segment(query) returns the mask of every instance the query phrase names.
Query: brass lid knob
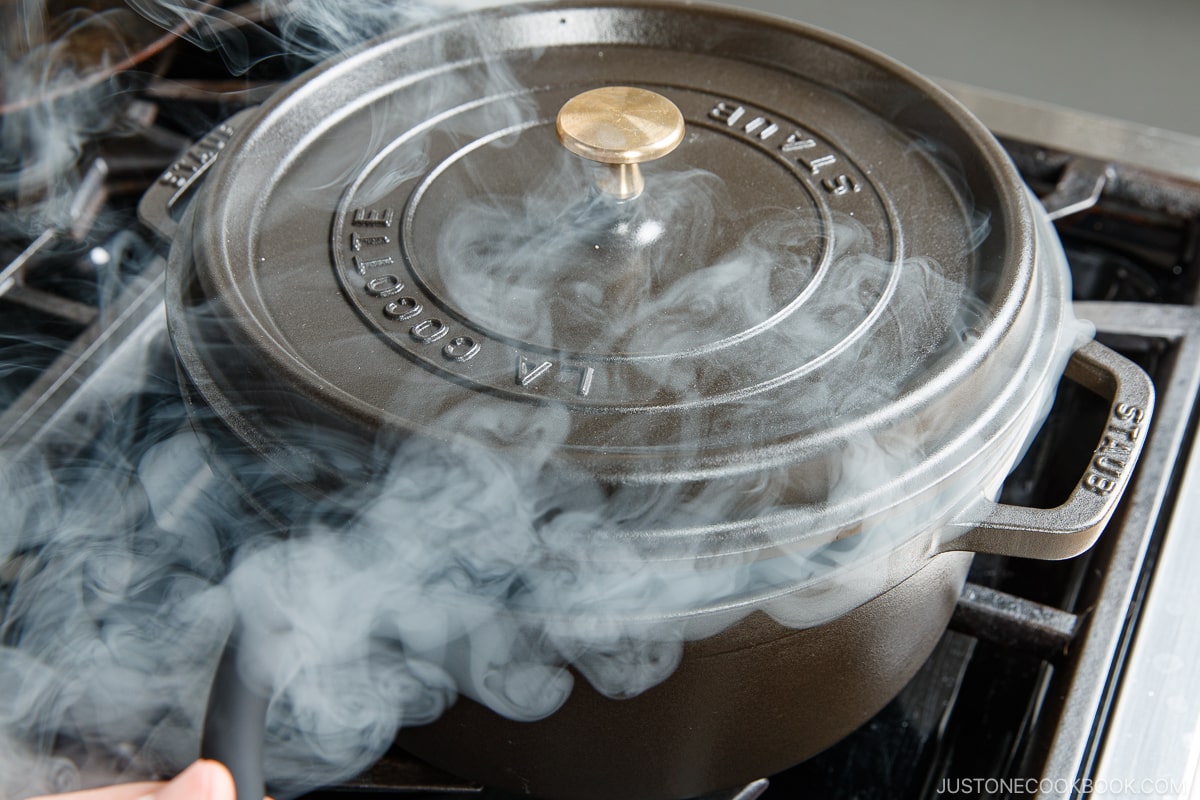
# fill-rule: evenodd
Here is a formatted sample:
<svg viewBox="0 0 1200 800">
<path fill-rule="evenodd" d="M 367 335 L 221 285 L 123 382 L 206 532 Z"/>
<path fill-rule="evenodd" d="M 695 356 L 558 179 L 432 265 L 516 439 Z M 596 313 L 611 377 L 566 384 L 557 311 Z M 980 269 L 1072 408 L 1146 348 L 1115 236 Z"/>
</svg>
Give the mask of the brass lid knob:
<svg viewBox="0 0 1200 800">
<path fill-rule="evenodd" d="M 682 114 L 670 100 L 660 94 L 640 88 L 617 86 L 591 90 L 573 97 L 559 111 L 556 127 L 560 141 L 571 152 L 604 165 L 597 182 L 601 190 L 623 200 L 639 195 L 645 186 L 638 164 L 665 156 L 676 148 L 683 139 L 685 128 Z"/>
</svg>

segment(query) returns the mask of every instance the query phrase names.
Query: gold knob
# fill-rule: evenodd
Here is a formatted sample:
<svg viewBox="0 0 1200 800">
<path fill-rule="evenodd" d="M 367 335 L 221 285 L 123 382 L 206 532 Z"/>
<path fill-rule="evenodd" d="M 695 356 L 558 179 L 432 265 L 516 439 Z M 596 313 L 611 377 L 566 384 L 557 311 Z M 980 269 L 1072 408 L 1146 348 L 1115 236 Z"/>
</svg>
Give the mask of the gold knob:
<svg viewBox="0 0 1200 800">
<path fill-rule="evenodd" d="M 638 164 L 666 156 L 682 142 L 685 129 L 683 117 L 678 108 L 664 96 L 645 89 L 618 86 L 594 89 L 573 97 L 559 111 L 556 128 L 561 143 L 573 153 L 604 165 L 596 180 L 600 190 L 622 200 L 637 197 L 645 186 Z"/>
</svg>

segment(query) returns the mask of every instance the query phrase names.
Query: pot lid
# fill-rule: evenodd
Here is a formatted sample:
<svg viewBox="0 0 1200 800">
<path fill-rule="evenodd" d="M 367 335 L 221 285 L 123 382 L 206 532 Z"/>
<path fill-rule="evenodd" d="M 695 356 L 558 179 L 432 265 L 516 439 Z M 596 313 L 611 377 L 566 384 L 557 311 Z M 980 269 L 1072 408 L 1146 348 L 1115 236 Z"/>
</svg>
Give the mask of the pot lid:
<svg viewBox="0 0 1200 800">
<path fill-rule="evenodd" d="M 195 204 L 191 248 L 176 247 L 194 281 L 185 311 L 172 314 L 174 334 L 197 345 L 184 367 L 238 409 L 237 430 L 268 449 L 284 419 L 366 432 L 372 441 L 393 433 L 522 449 L 616 485 L 689 485 L 721 478 L 753 484 L 771 469 L 790 501 L 826 502 L 847 448 L 864 438 L 913 453 L 876 483 L 932 468 L 954 471 L 953 457 L 1012 429 L 1049 380 L 1060 312 L 1027 311 L 1035 257 L 1032 217 L 1015 172 L 988 132 L 943 91 L 893 61 L 837 36 L 767 18 L 693 6 L 561 4 L 489 11 L 383 40 L 310 73 L 266 105 L 233 137 Z M 596 89 L 634 95 L 652 107 L 585 108 L 607 125 L 635 130 L 634 147 L 584 141 L 597 134 L 569 112 Z M 1006 471 L 1014 448 L 1005 445 L 989 463 Z M 615 172 L 636 161 L 641 174 L 623 185 Z"/>
</svg>

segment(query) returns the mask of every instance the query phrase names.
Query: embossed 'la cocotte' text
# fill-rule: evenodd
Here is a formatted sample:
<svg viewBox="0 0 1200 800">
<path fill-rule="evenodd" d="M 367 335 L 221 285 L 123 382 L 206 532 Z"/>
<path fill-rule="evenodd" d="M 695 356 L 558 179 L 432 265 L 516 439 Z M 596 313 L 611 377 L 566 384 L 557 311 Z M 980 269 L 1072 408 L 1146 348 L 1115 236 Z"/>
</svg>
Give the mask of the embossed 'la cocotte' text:
<svg viewBox="0 0 1200 800">
<path fill-rule="evenodd" d="M 370 297 L 389 301 L 382 308 L 383 316 L 392 321 L 413 321 L 408 331 L 410 339 L 419 345 L 431 345 L 451 335 L 450 326 L 440 318 L 430 316 L 423 318 L 424 306 L 415 296 L 401 294 L 407 286 L 395 273 L 373 274 L 370 273 L 396 264 L 393 256 L 378 249 L 391 245 L 391 236 L 383 232 L 393 227 L 396 217 L 395 208 L 360 207 L 353 210 L 349 222 L 352 227 L 371 229 L 370 235 L 354 230 L 349 232 L 349 244 L 355 269 L 364 280 L 363 289 Z M 451 362 L 466 363 L 480 352 L 481 347 L 472 336 L 454 335 L 442 348 L 442 356 Z"/>
</svg>

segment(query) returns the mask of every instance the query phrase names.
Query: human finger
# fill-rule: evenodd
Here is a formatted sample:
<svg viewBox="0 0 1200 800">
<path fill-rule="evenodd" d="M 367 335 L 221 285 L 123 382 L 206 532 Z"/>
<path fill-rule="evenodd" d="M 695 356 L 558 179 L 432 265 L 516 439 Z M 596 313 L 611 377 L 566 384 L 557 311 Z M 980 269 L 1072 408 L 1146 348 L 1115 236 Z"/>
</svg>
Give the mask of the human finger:
<svg viewBox="0 0 1200 800">
<path fill-rule="evenodd" d="M 37 798 L 31 800 L 235 800 L 234 782 L 227 769 L 219 763 L 211 760 L 200 760 L 195 762 L 169 782 L 137 782 Z"/>
</svg>

